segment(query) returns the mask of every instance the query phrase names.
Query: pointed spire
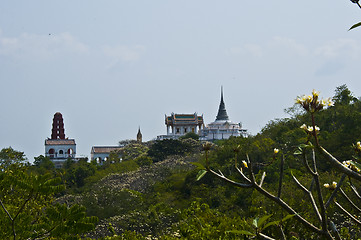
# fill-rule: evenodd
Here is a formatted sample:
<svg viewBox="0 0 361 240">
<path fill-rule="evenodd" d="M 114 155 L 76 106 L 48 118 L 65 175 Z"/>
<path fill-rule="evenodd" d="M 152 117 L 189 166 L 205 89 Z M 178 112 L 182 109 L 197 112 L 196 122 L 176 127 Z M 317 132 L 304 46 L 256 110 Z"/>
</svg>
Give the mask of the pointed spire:
<svg viewBox="0 0 361 240">
<path fill-rule="evenodd" d="M 219 120 L 229 120 L 226 109 L 225 108 L 225 104 L 223 98 L 223 86 L 221 86 L 221 99 L 218 112 L 216 119 L 216 121 Z"/>
<path fill-rule="evenodd" d="M 140 127 L 139 125 L 137 136 L 137 140 L 138 142 L 142 142 L 142 134 L 140 128 Z"/>
</svg>

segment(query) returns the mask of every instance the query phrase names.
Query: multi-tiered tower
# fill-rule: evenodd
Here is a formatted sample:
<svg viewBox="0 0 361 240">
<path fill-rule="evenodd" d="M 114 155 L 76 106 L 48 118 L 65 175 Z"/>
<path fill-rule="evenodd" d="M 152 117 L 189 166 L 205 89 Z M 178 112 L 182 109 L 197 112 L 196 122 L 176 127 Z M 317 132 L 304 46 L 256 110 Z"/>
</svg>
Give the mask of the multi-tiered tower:
<svg viewBox="0 0 361 240">
<path fill-rule="evenodd" d="M 66 160 L 70 158 L 71 159 L 75 159 L 76 149 L 75 139 L 69 139 L 65 137 L 65 132 L 63 118 L 61 113 L 57 111 L 54 115 L 51 134 L 51 138 L 45 139 L 45 156 L 49 157 L 54 164 L 57 168 L 61 167 Z"/>
</svg>

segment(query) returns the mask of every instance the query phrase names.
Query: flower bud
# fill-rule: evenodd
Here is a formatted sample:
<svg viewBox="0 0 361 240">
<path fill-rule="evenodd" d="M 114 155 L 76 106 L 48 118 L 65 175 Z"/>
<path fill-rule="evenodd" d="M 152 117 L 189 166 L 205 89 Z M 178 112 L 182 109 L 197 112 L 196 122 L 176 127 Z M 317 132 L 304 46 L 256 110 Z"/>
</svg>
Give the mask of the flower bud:
<svg viewBox="0 0 361 240">
<path fill-rule="evenodd" d="M 246 161 L 244 160 L 243 159 L 242 164 L 245 168 L 248 168 L 248 165 Z"/>
</svg>

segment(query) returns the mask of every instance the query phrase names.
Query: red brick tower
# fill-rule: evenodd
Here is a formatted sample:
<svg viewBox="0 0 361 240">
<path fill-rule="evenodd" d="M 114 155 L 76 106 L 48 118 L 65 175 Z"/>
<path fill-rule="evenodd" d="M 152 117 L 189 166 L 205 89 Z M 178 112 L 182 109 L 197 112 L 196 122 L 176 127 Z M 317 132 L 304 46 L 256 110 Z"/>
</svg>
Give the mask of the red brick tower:
<svg viewBox="0 0 361 240">
<path fill-rule="evenodd" d="M 52 130 L 51 139 L 65 139 L 65 132 L 63 120 L 62 114 L 59 112 L 58 112 L 54 114 L 53 122 L 52 126 Z"/>
</svg>

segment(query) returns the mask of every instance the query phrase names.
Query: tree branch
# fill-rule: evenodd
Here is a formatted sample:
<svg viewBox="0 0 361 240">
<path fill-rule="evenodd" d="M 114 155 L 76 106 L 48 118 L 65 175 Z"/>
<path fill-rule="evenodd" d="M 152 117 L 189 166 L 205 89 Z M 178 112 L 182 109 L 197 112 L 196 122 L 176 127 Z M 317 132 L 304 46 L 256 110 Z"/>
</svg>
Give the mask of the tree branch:
<svg viewBox="0 0 361 240">
<path fill-rule="evenodd" d="M 361 209 L 355 205 L 353 201 L 348 197 L 342 189 L 340 189 L 340 191 L 344 198 L 358 211 L 361 212 Z"/>
<path fill-rule="evenodd" d="M 264 234 L 260 233 L 258 233 L 258 237 L 259 235 L 262 239 L 271 240 L 277 240 L 275 239 L 270 237 Z"/>
<path fill-rule="evenodd" d="M 317 216 L 317 217 L 321 224 L 322 221 L 322 218 L 319 212 L 317 205 L 311 192 L 312 191 L 310 191 L 300 183 L 296 177 L 292 175 L 293 178 L 296 183 L 309 197 L 311 201 L 311 204 Z"/>
<path fill-rule="evenodd" d="M 236 182 L 228 178 L 223 175 L 219 174 L 216 172 L 208 168 L 207 171 L 208 171 L 217 177 L 229 183 L 238 187 L 246 188 L 250 188 L 254 185 L 250 184 L 245 184 Z"/>
<path fill-rule="evenodd" d="M 316 186 L 316 190 L 318 197 L 320 207 L 321 211 L 322 223 L 322 228 L 325 232 L 326 234 L 329 233 L 327 229 L 327 221 L 325 205 L 324 204 L 322 195 L 321 190 L 320 182 L 319 181 L 319 176 L 317 172 L 316 175 L 314 177 Z"/>
<path fill-rule="evenodd" d="M 239 172 L 243 179 L 249 183 L 251 183 L 251 180 L 246 177 L 241 169 L 237 168 L 236 168 L 238 172 Z"/>
<path fill-rule="evenodd" d="M 337 202 L 335 201 L 336 206 L 340 208 L 347 216 L 348 214 L 348 218 L 349 217 L 357 224 L 361 226 L 361 222 L 357 219 L 351 214 L 346 210 Z"/>
<path fill-rule="evenodd" d="M 325 206 L 326 210 L 330 204 L 335 197 L 339 189 L 340 189 L 343 182 L 346 176 L 346 174 L 343 174 L 340 180 L 337 185 L 336 189 L 334 189 L 334 190 L 327 202 L 326 202 Z"/>
<path fill-rule="evenodd" d="M 6 214 L 7 214 L 11 221 L 13 221 L 13 219 L 10 214 L 5 207 L 2 201 L 1 200 L 0 198 L 0 203 Z"/>
<path fill-rule="evenodd" d="M 311 175 L 315 175 L 315 173 L 311 168 L 309 165 L 308 161 L 307 160 L 306 154 L 304 153 L 302 155 L 303 157 L 302 158 L 305 166 L 308 171 Z"/>
<path fill-rule="evenodd" d="M 321 146 L 318 146 L 317 148 L 321 154 L 325 157 L 327 161 L 331 163 L 337 170 L 349 176 L 350 177 L 358 180 L 361 181 L 361 174 L 358 173 L 345 166 L 329 153 Z"/>
<path fill-rule="evenodd" d="M 294 217 L 306 227 L 314 232 L 319 234 L 323 234 L 323 231 L 320 229 L 316 227 L 311 223 L 306 220 L 302 217 L 292 208 L 286 203 L 281 199 L 273 195 L 259 186 L 258 185 L 254 185 L 254 188 L 263 195 L 276 203 L 280 206 L 287 212 L 290 214 L 292 214 L 296 216 Z"/>
<path fill-rule="evenodd" d="M 355 195 L 360 199 L 361 199 L 361 197 L 356 188 L 352 183 L 351 179 L 349 179 L 350 181 L 350 186 Z"/>
</svg>

